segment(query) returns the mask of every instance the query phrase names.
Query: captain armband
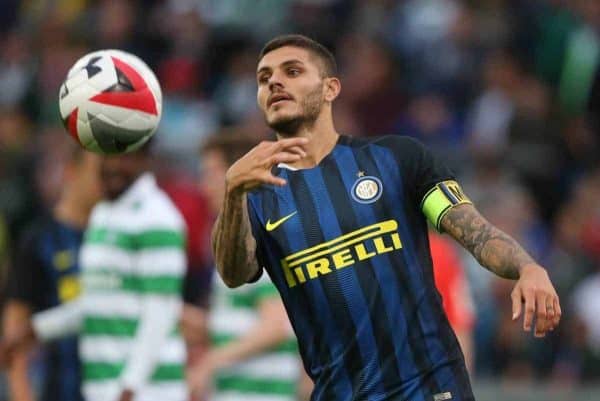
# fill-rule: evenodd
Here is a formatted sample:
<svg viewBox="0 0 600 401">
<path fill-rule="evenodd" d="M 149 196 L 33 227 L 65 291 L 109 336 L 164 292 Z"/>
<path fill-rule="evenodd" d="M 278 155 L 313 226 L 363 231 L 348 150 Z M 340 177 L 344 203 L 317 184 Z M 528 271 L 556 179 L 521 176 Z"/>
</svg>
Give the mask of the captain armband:
<svg viewBox="0 0 600 401">
<path fill-rule="evenodd" d="M 445 215 L 453 206 L 461 204 L 470 204 L 472 203 L 466 196 L 457 182 L 453 180 L 448 180 L 436 184 L 424 197 L 421 204 L 421 209 L 431 224 L 433 224 L 436 230 L 440 231 L 440 223 Z"/>
</svg>

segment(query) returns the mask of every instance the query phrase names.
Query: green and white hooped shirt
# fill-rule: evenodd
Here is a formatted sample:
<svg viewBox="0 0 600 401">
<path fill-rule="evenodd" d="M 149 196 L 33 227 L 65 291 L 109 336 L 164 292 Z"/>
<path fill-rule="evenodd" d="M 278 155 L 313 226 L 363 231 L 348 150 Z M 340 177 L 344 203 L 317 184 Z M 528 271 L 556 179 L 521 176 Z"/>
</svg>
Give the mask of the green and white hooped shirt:
<svg viewBox="0 0 600 401">
<path fill-rule="evenodd" d="M 213 401 L 296 401 L 298 383 L 302 367 L 299 355 L 297 341 L 290 326 L 290 337 L 274 349 L 218 372 L 215 377 L 213 391 L 208 400 Z M 267 274 L 262 275 L 258 282 L 231 289 L 227 287 L 216 273 L 215 275 L 209 325 L 212 346 L 218 347 L 225 345 L 244 335 L 258 321 L 258 307 L 261 301 L 270 297 L 280 297 L 277 291 Z"/>
<path fill-rule="evenodd" d="M 117 401 L 123 389 L 133 389 L 136 401 L 185 401 L 188 395 L 184 378 L 185 346 L 177 328 L 181 309 L 181 286 L 186 264 L 184 220 L 165 193 L 159 189 L 152 174 L 144 174 L 120 197 L 112 202 L 101 202 L 93 210 L 80 254 L 82 274 L 82 293 L 78 300 L 35 315 L 34 326 L 39 338 L 47 340 L 59 337 L 70 332 L 79 332 L 84 398 L 88 401 Z"/>
</svg>

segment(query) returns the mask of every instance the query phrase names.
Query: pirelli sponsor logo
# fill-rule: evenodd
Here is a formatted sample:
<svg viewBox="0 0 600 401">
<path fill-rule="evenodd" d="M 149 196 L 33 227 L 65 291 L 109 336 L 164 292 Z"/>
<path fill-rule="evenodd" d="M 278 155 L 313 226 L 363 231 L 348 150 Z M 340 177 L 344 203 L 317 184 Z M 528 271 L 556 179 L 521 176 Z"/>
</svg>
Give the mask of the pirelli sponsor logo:
<svg viewBox="0 0 600 401">
<path fill-rule="evenodd" d="M 295 253 L 288 256 L 281 260 L 282 266 L 288 286 L 291 288 L 334 271 L 352 266 L 358 262 L 370 259 L 379 255 L 401 249 L 402 245 L 400 237 L 397 231 L 399 225 L 394 219 L 364 227 L 331 240 Z"/>
</svg>

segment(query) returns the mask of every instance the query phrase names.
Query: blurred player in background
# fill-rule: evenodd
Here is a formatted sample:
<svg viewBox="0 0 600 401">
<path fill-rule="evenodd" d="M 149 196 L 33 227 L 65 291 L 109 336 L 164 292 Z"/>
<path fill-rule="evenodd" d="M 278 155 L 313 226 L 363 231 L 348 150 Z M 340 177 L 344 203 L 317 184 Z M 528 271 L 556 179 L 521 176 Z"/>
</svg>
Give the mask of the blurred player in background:
<svg viewBox="0 0 600 401">
<path fill-rule="evenodd" d="M 100 157 L 84 151 L 72 143 L 70 159 L 64 163 L 63 180 L 58 201 L 50 214 L 36 222 L 23 239 L 10 270 L 7 287 L 7 299 L 3 313 L 3 332 L 5 337 L 14 337 L 29 321 L 33 313 L 48 309 L 73 300 L 79 295 L 79 268 L 78 257 L 83 235 L 91 209 L 101 196 L 99 177 Z M 81 379 L 76 336 L 71 336 L 45 345 L 44 371 L 45 375 L 39 399 L 43 401 L 81 401 Z M 31 348 L 21 348 L 14 357 L 8 372 L 11 401 L 32 401 L 37 398 L 29 376 Z"/>
<path fill-rule="evenodd" d="M 22 330 L 13 337 L 6 337 L 4 345 L 9 353 L 33 337 L 45 342 L 72 333 L 80 332 L 80 357 L 82 364 L 84 398 L 89 401 L 148 401 L 152 400 L 183 401 L 188 396 L 184 378 L 185 347 L 177 328 L 181 307 L 181 287 L 185 266 L 185 236 L 183 219 L 165 193 L 158 188 L 153 175 L 147 172 L 148 146 L 138 152 L 106 157 L 101 161 L 101 179 L 105 200 L 94 207 L 85 236 L 80 259 L 83 277 L 82 293 L 78 300 L 34 315 L 33 326 Z"/>
<path fill-rule="evenodd" d="M 277 142 L 264 141 L 238 160 L 227 172 L 225 201 L 212 233 L 217 270 L 230 288 L 258 280 L 265 268 L 279 290 L 299 340 L 304 365 L 316 385 L 311 400 L 474 400 L 462 353 L 445 315 L 434 283 L 427 232 L 426 218 L 439 230 L 447 232 L 473 254 L 482 265 L 499 276 L 517 281 L 512 294 L 514 320 L 524 312 L 523 328 L 541 337 L 558 325 L 561 312 L 558 298 L 546 272 L 510 237 L 483 219 L 462 191 L 450 171 L 416 140 L 395 136 L 364 139 L 338 135 L 333 124 L 332 105 L 341 89 L 333 56 L 323 46 L 303 36 L 291 35 L 272 39 L 261 51 L 256 73 L 258 85 L 257 100 L 269 126 L 277 132 Z"/>
<path fill-rule="evenodd" d="M 429 238 L 435 284 L 442 298 L 444 311 L 461 347 L 468 371 L 473 373 L 473 339 L 472 334 L 474 323 L 474 314 L 472 298 L 462 260 L 456 246 L 448 239 L 430 230 Z"/>
<path fill-rule="evenodd" d="M 210 401 L 292 401 L 298 399 L 301 366 L 296 342 L 282 302 L 276 288 L 267 276 L 252 285 L 232 290 L 226 287 L 219 276 L 215 274 L 208 323 L 211 345 L 207 354 L 189 374 L 190 387 L 195 394 L 207 394 Z M 228 168 L 256 144 L 256 140 L 234 131 L 221 133 L 209 139 L 201 149 L 201 187 L 215 216 L 220 210 L 225 191 L 224 178 Z"/>
</svg>

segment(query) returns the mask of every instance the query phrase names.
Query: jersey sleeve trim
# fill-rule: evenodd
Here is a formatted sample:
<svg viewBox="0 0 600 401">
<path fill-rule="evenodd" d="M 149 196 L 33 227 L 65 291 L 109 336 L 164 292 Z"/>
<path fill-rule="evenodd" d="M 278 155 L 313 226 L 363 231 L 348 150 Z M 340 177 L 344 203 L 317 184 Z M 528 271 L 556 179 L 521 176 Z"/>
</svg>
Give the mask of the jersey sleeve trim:
<svg viewBox="0 0 600 401">
<path fill-rule="evenodd" d="M 457 182 L 453 180 L 447 180 L 437 184 L 426 193 L 421 203 L 421 209 L 431 224 L 433 224 L 437 231 L 440 232 L 440 224 L 442 219 L 451 208 L 460 204 L 470 204 L 472 203 L 466 196 Z"/>
</svg>

